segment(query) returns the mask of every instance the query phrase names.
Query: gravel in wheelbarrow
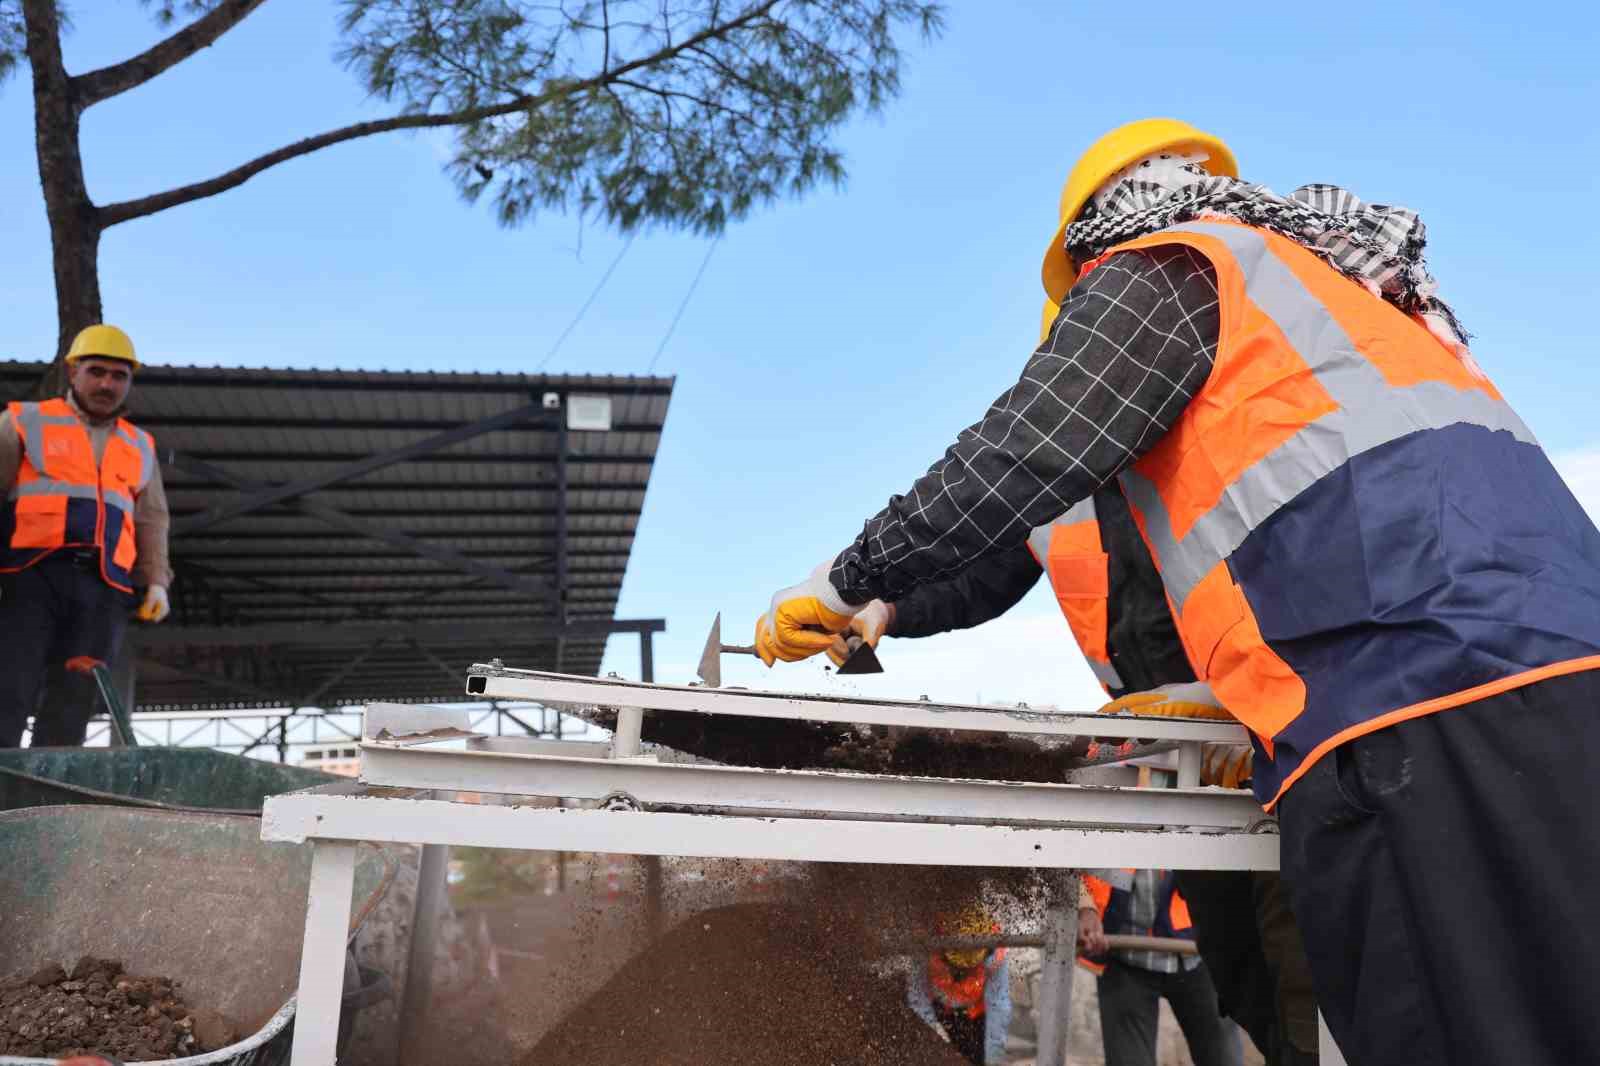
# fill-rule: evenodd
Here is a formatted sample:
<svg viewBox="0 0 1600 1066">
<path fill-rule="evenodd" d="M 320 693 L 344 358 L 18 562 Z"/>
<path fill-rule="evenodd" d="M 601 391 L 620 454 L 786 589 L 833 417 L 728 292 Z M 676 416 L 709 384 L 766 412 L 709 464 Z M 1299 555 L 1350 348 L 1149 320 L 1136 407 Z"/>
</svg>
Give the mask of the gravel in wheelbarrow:
<svg viewBox="0 0 1600 1066">
<path fill-rule="evenodd" d="M 145 1062 L 180 1058 L 227 1047 L 238 1039 L 237 1026 L 217 1011 L 188 1004 L 179 983 L 165 977 L 128 974 L 120 961 L 83 956 L 68 970 L 53 962 L 33 972 L 0 978 L 0 1053 L 20 1056 L 106 1054 L 127 1061 Z"/>
</svg>

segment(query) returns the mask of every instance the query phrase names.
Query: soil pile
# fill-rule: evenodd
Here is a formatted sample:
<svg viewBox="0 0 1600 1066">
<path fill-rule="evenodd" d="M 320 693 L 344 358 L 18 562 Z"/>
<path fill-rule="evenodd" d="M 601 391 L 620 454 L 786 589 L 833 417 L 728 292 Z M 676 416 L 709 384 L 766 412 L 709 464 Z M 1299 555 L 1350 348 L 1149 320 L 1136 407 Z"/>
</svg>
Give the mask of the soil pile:
<svg viewBox="0 0 1600 1066">
<path fill-rule="evenodd" d="M 697 913 L 666 933 L 554 1026 L 523 1060 L 522 1066 L 715 1066 L 834 1066 L 965 1066 L 966 1061 L 907 1008 L 901 984 L 869 973 L 852 929 L 803 907 L 740 904 Z"/>
<path fill-rule="evenodd" d="M 121 962 L 84 956 L 68 972 L 54 963 L 33 973 L 0 978 L 0 1053 L 30 1057 L 104 1053 L 129 1062 L 179 1058 L 225 1047 L 239 1039 L 236 1028 L 216 1011 L 191 1009 L 181 998 L 177 983 L 163 977 L 127 975 Z"/>
</svg>

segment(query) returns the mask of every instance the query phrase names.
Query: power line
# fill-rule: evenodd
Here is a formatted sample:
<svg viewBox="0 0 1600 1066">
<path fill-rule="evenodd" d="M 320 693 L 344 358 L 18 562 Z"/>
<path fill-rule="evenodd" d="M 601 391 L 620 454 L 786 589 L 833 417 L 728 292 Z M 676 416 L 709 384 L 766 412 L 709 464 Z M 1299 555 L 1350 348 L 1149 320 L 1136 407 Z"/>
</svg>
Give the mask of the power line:
<svg viewBox="0 0 1600 1066">
<path fill-rule="evenodd" d="M 721 239 L 720 233 L 710 244 L 704 257 L 653 356 L 646 370 L 647 375 L 652 372 L 654 367 L 674 333 L 704 274 L 714 252 Z"/>
<path fill-rule="evenodd" d="M 534 369 L 535 373 L 542 370 L 556 354 L 564 342 L 581 322 L 630 248 L 637 234 L 636 232 L 629 235 L 620 251 L 602 275 L 590 295 L 577 312 L 573 319 L 557 338 L 543 360 Z"/>
</svg>

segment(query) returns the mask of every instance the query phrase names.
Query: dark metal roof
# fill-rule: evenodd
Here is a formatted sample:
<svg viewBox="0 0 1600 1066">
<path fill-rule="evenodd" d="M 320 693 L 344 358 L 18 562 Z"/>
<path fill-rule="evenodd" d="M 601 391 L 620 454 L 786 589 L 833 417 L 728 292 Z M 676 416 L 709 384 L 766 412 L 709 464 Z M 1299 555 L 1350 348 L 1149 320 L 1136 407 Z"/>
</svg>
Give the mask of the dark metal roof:
<svg viewBox="0 0 1600 1066">
<path fill-rule="evenodd" d="M 673 388 L 673 378 L 152 367 L 139 372 L 129 416 L 155 437 L 173 517 L 174 617 L 161 627 L 135 629 L 139 658 L 138 705 L 147 709 L 461 699 L 466 665 L 496 654 L 521 666 L 595 673 L 607 638 L 592 625 L 563 639 L 555 635 L 559 414 L 542 410 L 544 394 L 609 395 L 613 402 L 612 430 L 568 432 L 567 493 L 568 619 L 575 622 L 611 622 Z M 305 481 L 529 404 L 540 408 L 526 419 L 222 521 L 205 524 L 252 489 Z M 424 545 L 519 575 L 525 584 L 517 589 L 354 528 L 363 525 L 406 535 Z M 44 369 L 38 363 L 0 363 L 0 396 L 25 397 Z M 372 651 L 373 637 L 400 623 L 421 627 L 394 633 Z"/>
</svg>

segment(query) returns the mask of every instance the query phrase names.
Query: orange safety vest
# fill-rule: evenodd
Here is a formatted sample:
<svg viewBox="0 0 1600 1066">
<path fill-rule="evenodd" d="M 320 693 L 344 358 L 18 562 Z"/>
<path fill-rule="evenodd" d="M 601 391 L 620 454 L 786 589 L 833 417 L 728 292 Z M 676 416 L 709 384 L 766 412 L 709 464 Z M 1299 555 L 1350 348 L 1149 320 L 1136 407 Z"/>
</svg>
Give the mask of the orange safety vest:
<svg viewBox="0 0 1600 1066">
<path fill-rule="evenodd" d="M 1186 901 L 1176 887 L 1176 879 L 1171 871 L 1165 872 L 1160 884 L 1155 925 L 1148 928 L 1136 928 L 1131 925 L 1132 889 L 1135 868 L 1126 868 L 1110 880 L 1086 871 L 1082 876 L 1083 884 L 1089 890 L 1107 934 L 1133 934 L 1194 941 L 1195 937 L 1192 918 Z M 1097 974 L 1103 972 L 1105 964 L 1081 955 L 1078 960 L 1081 965 Z"/>
<path fill-rule="evenodd" d="M 1103 543 L 1092 496 L 1075 504 L 1051 524 L 1034 528 L 1027 541 L 1029 549 L 1047 577 L 1065 617 L 1093 673 L 1108 693 L 1126 687 L 1109 659 L 1109 558 Z"/>
<path fill-rule="evenodd" d="M 132 592 L 131 572 L 137 557 L 134 517 L 136 501 L 154 475 L 156 459 L 152 437 L 122 418 L 116 421 L 97 467 L 89 432 L 80 417 L 63 398 L 36 403 L 12 402 L 7 406 L 23 449 L 16 482 L 0 515 L 0 572 L 17 572 L 64 548 L 98 548 L 101 576 L 112 588 Z"/>
<path fill-rule="evenodd" d="M 1268 810 L 1313 763 L 1340 743 L 1403 720 L 1451 708 L 1559 674 L 1600 668 L 1600 535 L 1529 431 L 1492 384 L 1475 376 L 1419 322 L 1347 278 L 1293 239 L 1231 221 L 1195 221 L 1127 242 L 1105 253 L 1183 245 L 1206 257 L 1216 272 L 1221 323 L 1218 349 L 1209 378 L 1161 440 L 1118 479 L 1159 572 L 1191 666 L 1251 733 L 1258 751 L 1253 786 Z M 1049 543 L 1052 581 L 1071 576 L 1073 595 L 1099 589 L 1087 533 L 1063 517 Z M 1073 625 L 1092 660 L 1100 653 L 1098 613 Z"/>
<path fill-rule="evenodd" d="M 1006 949 L 1000 948 L 987 955 L 981 963 L 963 971 L 959 977 L 942 953 L 933 953 L 929 959 L 929 982 L 935 999 L 953 1011 L 966 1014 L 971 1019 L 982 1018 L 986 1012 L 985 993 L 991 969 L 1006 957 Z"/>
</svg>

